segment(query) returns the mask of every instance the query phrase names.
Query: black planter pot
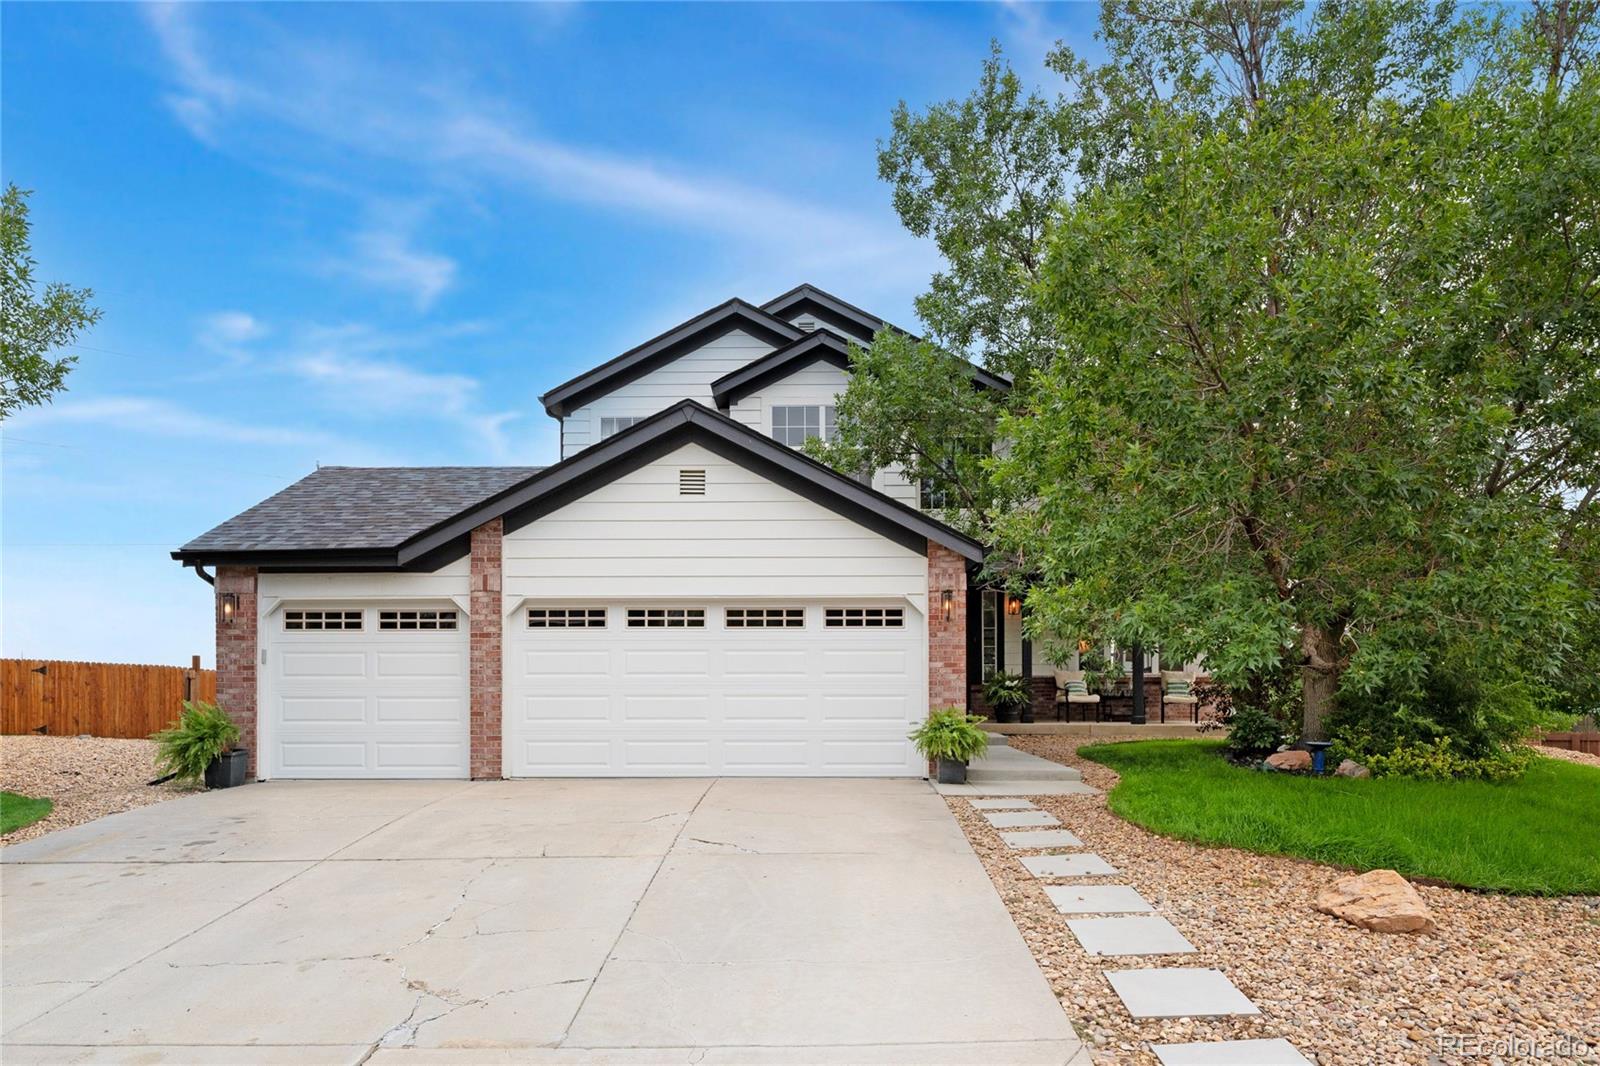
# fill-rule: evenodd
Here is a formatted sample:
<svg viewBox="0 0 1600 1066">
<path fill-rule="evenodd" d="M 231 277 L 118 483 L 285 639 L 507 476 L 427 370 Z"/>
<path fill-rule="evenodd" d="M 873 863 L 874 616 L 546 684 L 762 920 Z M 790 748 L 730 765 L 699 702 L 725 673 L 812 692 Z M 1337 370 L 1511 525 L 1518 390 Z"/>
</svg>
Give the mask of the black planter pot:
<svg viewBox="0 0 1600 1066">
<path fill-rule="evenodd" d="M 1024 724 L 1031 724 L 1035 722 L 1035 713 L 1031 701 L 1027 706 L 1022 709 L 1020 713 L 1020 722 Z"/>
<path fill-rule="evenodd" d="M 1018 711 L 1013 708 L 995 708 L 995 721 L 998 723 L 1017 723 L 1019 719 Z"/>
<path fill-rule="evenodd" d="M 210 789 L 236 787 L 244 784 L 248 759 L 247 749 L 236 748 L 218 757 L 207 767 L 204 778 L 206 787 Z"/>
<path fill-rule="evenodd" d="M 937 782 L 948 784 L 958 784 L 965 783 L 967 779 L 967 762 L 938 758 L 937 763 Z"/>
</svg>

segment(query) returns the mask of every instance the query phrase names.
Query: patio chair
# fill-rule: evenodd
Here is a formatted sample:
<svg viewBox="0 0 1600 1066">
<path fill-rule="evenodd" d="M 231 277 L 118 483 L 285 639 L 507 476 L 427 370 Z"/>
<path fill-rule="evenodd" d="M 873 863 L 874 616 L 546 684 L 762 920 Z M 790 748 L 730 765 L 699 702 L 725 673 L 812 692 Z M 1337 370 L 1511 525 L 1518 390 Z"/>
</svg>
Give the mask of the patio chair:
<svg viewBox="0 0 1600 1066">
<path fill-rule="evenodd" d="M 1088 692 L 1082 671 L 1069 671 L 1057 669 L 1054 673 L 1057 689 L 1058 719 L 1065 710 L 1065 719 L 1071 722 L 1071 711 L 1074 705 L 1083 706 L 1086 716 L 1090 707 L 1094 708 L 1097 720 L 1101 695 Z"/>
<path fill-rule="evenodd" d="M 1192 721 L 1198 722 L 1199 699 L 1192 694 L 1194 675 L 1178 671 L 1161 671 L 1162 693 L 1161 721 L 1165 723 L 1168 705 L 1179 709 L 1187 707 Z"/>
</svg>

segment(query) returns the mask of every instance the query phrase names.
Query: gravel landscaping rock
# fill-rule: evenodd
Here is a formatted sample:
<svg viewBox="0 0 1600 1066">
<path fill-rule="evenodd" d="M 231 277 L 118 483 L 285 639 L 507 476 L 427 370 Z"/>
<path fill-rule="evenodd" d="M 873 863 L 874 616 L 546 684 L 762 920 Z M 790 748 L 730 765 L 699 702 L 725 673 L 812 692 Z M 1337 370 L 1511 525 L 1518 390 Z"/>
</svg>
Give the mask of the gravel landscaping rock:
<svg viewBox="0 0 1600 1066">
<path fill-rule="evenodd" d="M 1103 975 L 1107 962 L 1084 953 L 1042 886 L 1016 862 L 1017 855 L 963 798 L 947 799 L 1058 998 L 1099 1062 L 1157 1064 L 1149 1045 L 1282 1037 L 1320 1066 L 1367 1066 L 1372 1063 L 1454 1063 L 1465 1058 L 1449 1037 L 1577 1042 L 1600 1047 L 1600 995 L 1595 960 L 1600 957 L 1600 898 L 1541 899 L 1490 895 L 1426 885 L 1414 886 L 1440 923 L 1436 937 L 1404 937 L 1368 932 L 1314 910 L 1315 896 L 1337 873 L 1323 864 L 1166 840 L 1111 815 L 1102 795 L 1032 797 L 1121 872 L 1072 884 L 1123 884 L 1136 889 L 1198 949 L 1182 965 L 1221 969 L 1262 1011 L 1258 1017 L 1132 1021 Z M 1075 756 L 1081 738 L 1018 736 L 1014 746 L 1082 770 L 1085 783 L 1108 791 L 1119 779 L 1113 771 Z M 1118 968 L 1160 967 L 1171 960 L 1135 957 L 1115 960 Z"/>
<path fill-rule="evenodd" d="M 154 743 L 148 740 L 20 735 L 0 736 L 0 790 L 52 799 L 55 808 L 43 819 L 0 838 L 0 844 L 17 843 L 110 814 L 170 799 L 194 790 L 171 783 L 150 787 L 146 783 L 157 777 Z"/>
<path fill-rule="evenodd" d="M 1600 756 L 1577 751 L 1540 745 L 1533 749 L 1539 754 L 1579 764 L 1600 767 Z"/>
</svg>

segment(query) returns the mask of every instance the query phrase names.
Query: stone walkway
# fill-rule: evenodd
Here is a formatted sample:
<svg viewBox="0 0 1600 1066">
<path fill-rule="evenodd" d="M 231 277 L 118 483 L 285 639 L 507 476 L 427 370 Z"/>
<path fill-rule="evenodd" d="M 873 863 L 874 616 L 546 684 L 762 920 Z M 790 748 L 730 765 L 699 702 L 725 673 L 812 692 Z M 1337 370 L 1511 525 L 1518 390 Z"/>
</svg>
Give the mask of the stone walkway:
<svg viewBox="0 0 1600 1066">
<path fill-rule="evenodd" d="M 1046 885 L 1045 891 L 1058 910 L 1068 916 L 1067 926 L 1087 954 L 1099 958 L 1182 955 L 1196 952 L 1196 947 L 1132 887 L 1123 885 Z M 1105 977 L 1133 1019 L 1257 1015 L 1259 1010 L 1219 969 L 1167 967 L 1105 970 Z M 1080 850 L 1084 843 L 1054 817 L 1025 798 L 980 798 L 970 801 L 1012 850 L 1050 852 L 1019 856 L 1019 863 L 1036 879 L 1058 881 L 1118 874 L 1118 870 L 1098 855 Z M 1165 1066 L 1311 1066 L 1286 1039 L 1269 1039 L 1153 1045 L 1151 1050 Z"/>
</svg>

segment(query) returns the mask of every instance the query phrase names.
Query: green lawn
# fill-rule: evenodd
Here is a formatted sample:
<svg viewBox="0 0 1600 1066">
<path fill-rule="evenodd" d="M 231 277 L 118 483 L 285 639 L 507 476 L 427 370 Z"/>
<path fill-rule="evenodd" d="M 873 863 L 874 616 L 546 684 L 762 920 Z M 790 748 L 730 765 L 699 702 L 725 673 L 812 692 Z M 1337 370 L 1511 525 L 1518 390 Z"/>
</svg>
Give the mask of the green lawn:
<svg viewBox="0 0 1600 1066">
<path fill-rule="evenodd" d="M 33 798 L 6 791 L 0 791 L 0 835 L 4 835 L 38 821 L 50 813 L 53 807 L 53 801 L 45 798 Z"/>
<path fill-rule="evenodd" d="M 1600 894 L 1600 769 L 1540 756 L 1521 779 L 1507 783 L 1422 781 L 1389 777 L 1376 779 L 1310 778 L 1236 768 L 1220 756 L 1221 741 L 1153 740 L 1082 747 L 1079 755 L 1117 770 L 1122 779 L 1109 795 L 1109 807 L 1121 817 L 1165 836 L 1265 853 L 1290 855 L 1355 869 L 1392 868 L 1405 875 L 1502 892 L 1545 895 Z"/>
</svg>

